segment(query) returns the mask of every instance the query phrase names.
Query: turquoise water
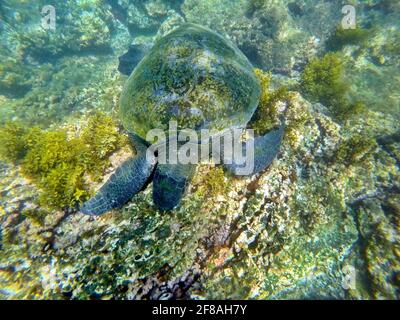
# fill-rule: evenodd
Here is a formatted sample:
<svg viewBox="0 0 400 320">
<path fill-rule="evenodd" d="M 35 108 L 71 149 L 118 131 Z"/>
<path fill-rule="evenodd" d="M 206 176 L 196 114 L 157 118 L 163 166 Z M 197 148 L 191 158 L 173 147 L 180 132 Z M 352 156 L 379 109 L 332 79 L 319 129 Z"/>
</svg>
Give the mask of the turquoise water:
<svg viewBox="0 0 400 320">
<path fill-rule="evenodd" d="M 400 177 L 399 126 L 400 104 L 400 4 L 394 0 L 343 1 L 289 0 L 266 1 L 252 0 L 124 0 L 24 1 L 2 0 L 0 7 L 0 299 L 294 299 L 398 299 L 400 282 Z M 235 177 L 224 167 L 204 162 L 192 170 L 181 202 L 172 210 L 163 211 L 154 203 L 152 195 L 153 177 L 150 173 L 138 192 L 118 207 L 100 216 L 84 215 L 79 209 L 128 158 L 140 155 L 140 143 L 130 140 L 119 109 L 120 97 L 129 75 L 158 43 L 187 22 L 207 27 L 230 41 L 246 58 L 261 86 L 257 109 L 247 126 L 261 136 L 275 129 L 284 113 L 286 126 L 280 148 L 272 163 L 260 173 L 240 178 Z M 247 101 L 241 90 L 226 90 L 227 82 L 242 84 L 243 74 L 239 73 L 219 85 L 208 78 L 186 91 L 173 82 L 173 91 L 190 111 L 220 110 L 220 106 L 237 107 L 234 101 Z M 136 127 L 159 121 L 162 112 L 143 111 Z M 172 56 L 179 61 L 189 56 L 187 44 L 176 44 Z M 149 110 L 146 99 L 147 87 L 139 85 L 141 92 L 129 92 Z M 193 70 L 211 56 L 194 55 Z M 171 67 L 171 78 L 165 80 L 184 78 L 180 69 Z M 160 74 L 162 61 L 153 65 L 154 74 Z M 159 79 L 154 79 L 154 92 L 160 93 Z M 228 58 L 218 52 L 218 64 Z M 267 146 L 260 154 L 273 153 Z M 217 117 L 223 124 L 226 114 Z"/>
</svg>

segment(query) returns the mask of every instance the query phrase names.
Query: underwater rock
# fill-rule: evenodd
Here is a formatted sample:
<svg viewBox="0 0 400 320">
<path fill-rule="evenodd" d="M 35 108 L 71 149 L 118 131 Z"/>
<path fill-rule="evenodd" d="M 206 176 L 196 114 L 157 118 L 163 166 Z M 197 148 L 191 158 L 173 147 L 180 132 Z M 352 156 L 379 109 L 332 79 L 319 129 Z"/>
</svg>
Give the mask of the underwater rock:
<svg viewBox="0 0 400 320">
<path fill-rule="evenodd" d="M 200 276 L 199 270 L 191 269 L 186 272 L 183 276 L 167 281 L 164 280 L 172 268 L 167 264 L 154 275 L 140 280 L 143 284 L 138 288 L 133 286 L 127 285 L 128 295 L 130 299 L 141 300 L 168 300 L 187 299 L 189 298 L 188 291 L 198 280 Z"/>
<path fill-rule="evenodd" d="M 383 112 L 392 116 L 398 116 L 400 113 L 400 100 L 396 93 L 396 89 L 400 84 L 400 78 L 398 77 L 400 62 L 400 45 L 399 47 L 400 33 L 392 26 L 400 20 L 400 11 L 397 15 L 386 17 L 382 21 L 381 28 L 374 28 L 371 30 L 367 30 L 367 40 L 355 45 L 347 44 L 342 50 L 346 57 L 347 80 L 353 84 L 350 88 L 350 95 L 353 100 L 363 101 L 369 109 Z M 386 80 L 391 78 L 391 82 Z M 366 16 L 364 19 L 368 20 Z"/>
<path fill-rule="evenodd" d="M 82 216 L 73 211 L 47 210 L 38 205 L 39 189 L 21 175 L 18 165 L 0 164 L 0 299 L 249 299 L 399 299 L 400 277 L 399 210 L 400 166 L 398 74 L 399 58 L 398 5 L 396 1 L 372 0 L 357 2 L 357 23 L 364 28 L 374 28 L 374 36 L 361 45 L 343 45 L 340 51 L 345 58 L 351 99 L 367 101 L 367 110 L 340 123 L 330 117 L 329 106 L 309 102 L 291 90 L 297 87 L 300 73 L 315 55 L 324 56 L 325 43 L 340 22 L 342 1 L 256 1 L 232 0 L 165 1 L 113 0 L 102 2 L 91 0 L 57 2 L 57 9 L 63 19 L 57 19 L 57 30 L 52 34 L 40 29 L 40 7 L 46 0 L 34 2 L 6 0 L 0 4 L 0 41 L 10 52 L 0 50 L 0 95 L 0 121 L 23 120 L 26 126 L 39 123 L 48 130 L 67 128 L 69 137 L 76 137 L 85 125 L 88 113 L 95 108 L 114 115 L 125 78 L 118 71 L 118 58 L 132 44 L 140 46 L 163 36 L 186 20 L 207 25 L 229 37 L 259 66 L 272 71 L 271 84 L 275 89 L 268 94 L 266 111 L 288 106 L 287 125 L 282 150 L 269 169 L 252 178 L 236 179 L 217 167 L 206 165 L 199 166 L 181 207 L 166 214 L 154 208 L 149 187 L 120 209 L 99 217 Z M 105 174 L 110 175 L 131 153 L 120 150 L 110 158 Z M 355 283 L 349 288 L 345 282 L 346 270 L 355 271 Z M 289 95 L 279 95 L 282 83 L 288 84 Z M 278 120 L 265 115 L 259 119 L 268 120 L 268 126 Z M 94 191 L 100 182 L 91 180 L 90 186 Z M 28 86 L 19 92 L 18 83 Z"/>
<path fill-rule="evenodd" d="M 89 56 L 79 57 L 78 56 L 60 58 L 56 66 L 49 64 L 44 64 L 32 71 L 31 75 L 35 80 L 30 91 L 21 99 L 8 99 L 2 105 L 2 110 L 12 112 L 3 113 L 0 121 L 4 122 L 17 119 L 29 125 L 37 124 L 47 126 L 65 121 L 70 115 L 79 117 L 93 109 L 104 110 L 109 110 L 116 107 L 123 84 L 123 80 L 117 69 L 118 58 L 110 59 L 106 57 L 93 57 Z M 101 64 L 101 69 L 97 66 Z"/>
<path fill-rule="evenodd" d="M 5 59 L 0 62 L 0 95 L 4 95 L 8 97 L 15 98 L 22 97 L 31 89 L 32 85 L 31 73 L 30 68 L 26 66 L 23 62 L 9 57 Z M 6 55 L 4 52 L 2 55 Z"/>
<path fill-rule="evenodd" d="M 187 21 L 205 25 L 226 35 L 236 43 L 254 65 L 264 69 L 288 75 L 291 71 L 300 69 L 311 57 L 322 50 L 321 45 L 340 20 L 340 12 L 341 8 L 337 2 L 310 3 L 301 1 L 303 15 L 293 14 L 286 2 L 282 1 L 252 1 L 236 0 L 232 1 L 200 0 L 201 1 L 187 0 L 181 7 Z"/>
<path fill-rule="evenodd" d="M 142 35 L 155 35 L 162 22 L 169 16 L 173 15 L 179 8 L 179 1 L 175 2 L 160 0 L 131 1 L 127 0 L 122 0 L 118 1 L 114 0 L 107 0 L 113 9 L 114 15 L 116 15 L 121 22 L 125 24 L 129 31 L 131 36 L 136 37 Z"/>
<path fill-rule="evenodd" d="M 54 30 L 45 30 L 41 24 L 41 9 L 46 3 L 45 2 L 32 4 L 29 3 L 18 5 L 18 13 L 20 17 L 16 22 L 17 17 L 14 13 L 16 3 L 6 7 L 7 25 L 6 31 L 2 36 L 2 41 L 10 44 L 14 43 L 17 45 L 16 51 L 26 58 L 30 58 L 40 62 L 46 62 L 51 61 L 62 56 L 79 53 L 95 52 L 98 54 L 110 53 L 111 47 L 110 48 L 111 30 L 115 28 L 111 12 L 106 7 L 97 5 L 98 0 L 90 0 L 86 1 L 65 1 L 56 5 L 56 24 Z"/>
<path fill-rule="evenodd" d="M 371 292 L 372 299 L 399 299 L 399 295 L 398 288 L 399 284 L 397 276 L 400 270 L 399 253 L 400 239 L 398 235 L 399 217 L 399 190 L 386 191 L 386 190 L 381 193 L 377 193 L 354 202 L 352 205 L 354 210 L 360 232 L 360 253 L 364 259 L 364 264 L 365 268 L 360 275 L 368 279 L 364 285 L 366 291 Z M 355 291 L 353 293 L 356 297 L 360 298 Z"/>
</svg>

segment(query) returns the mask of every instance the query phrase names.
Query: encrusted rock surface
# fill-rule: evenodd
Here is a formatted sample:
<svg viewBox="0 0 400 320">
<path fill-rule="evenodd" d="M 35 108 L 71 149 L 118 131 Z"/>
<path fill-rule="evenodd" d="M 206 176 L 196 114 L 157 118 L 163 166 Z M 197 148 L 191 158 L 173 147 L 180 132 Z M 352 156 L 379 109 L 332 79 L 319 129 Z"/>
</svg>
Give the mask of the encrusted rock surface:
<svg viewBox="0 0 400 320">
<path fill-rule="evenodd" d="M 367 111 L 341 123 L 332 119 L 324 105 L 307 101 L 298 92 L 294 93 L 287 116 L 287 127 L 281 151 L 271 166 L 260 175 L 244 179 L 234 178 L 219 168 L 205 164 L 199 167 L 181 207 L 169 213 L 157 212 L 151 201 L 151 186 L 136 196 L 123 208 L 99 217 L 88 217 L 72 210 L 56 211 L 37 206 L 39 190 L 21 174 L 19 166 L 0 163 L 0 298 L 113 299 L 279 299 L 306 298 L 399 299 L 400 275 L 399 203 L 400 179 L 398 69 L 398 29 L 391 25 L 398 20 L 399 7 L 386 1 L 357 1 L 360 22 L 382 20 L 382 12 L 387 12 L 387 17 L 368 43 L 344 46 L 342 52 L 348 61 L 352 93 L 370 102 Z M 158 0 L 108 0 L 99 5 L 99 0 L 57 1 L 55 5 L 61 20 L 52 34 L 40 29 L 40 7 L 53 1 L 38 1 L 33 4 L 12 0 L 6 0 L 0 8 L 7 18 L 1 27 L 0 41 L 6 45 L 0 49 L 0 102 L 1 122 L 16 119 L 57 129 L 61 124 L 73 135 L 79 133 L 89 113 L 99 109 L 115 115 L 125 77 L 117 73 L 118 57 L 132 44 L 151 43 L 185 21 L 201 23 L 230 37 L 258 67 L 273 71 L 273 84 L 287 83 L 294 92 L 299 74 L 308 60 L 325 50 L 330 37 L 340 20 L 341 1 L 273 1 L 219 0 L 174 1 Z M 107 177 L 129 153 L 124 149 L 112 156 Z M 367 144 L 367 138 L 377 142 Z"/>
</svg>

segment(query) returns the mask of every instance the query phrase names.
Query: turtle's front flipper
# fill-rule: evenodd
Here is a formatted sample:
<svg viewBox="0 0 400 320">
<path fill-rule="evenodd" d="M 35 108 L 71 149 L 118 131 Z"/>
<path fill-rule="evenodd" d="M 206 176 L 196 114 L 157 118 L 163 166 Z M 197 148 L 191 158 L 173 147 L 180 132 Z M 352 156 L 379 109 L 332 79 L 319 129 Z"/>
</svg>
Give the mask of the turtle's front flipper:
<svg viewBox="0 0 400 320">
<path fill-rule="evenodd" d="M 147 159 L 145 152 L 135 157 L 129 159 L 123 163 L 109 179 L 100 189 L 96 195 L 88 201 L 84 203 L 80 209 L 83 214 L 100 215 L 112 209 L 120 208 L 132 198 L 132 196 L 139 192 L 143 187 L 153 171 L 156 162 L 155 159 Z"/>
<path fill-rule="evenodd" d="M 190 164 L 159 164 L 156 169 L 153 181 L 153 200 L 156 206 L 162 210 L 171 210 L 177 206 L 178 206 L 193 176 L 195 170 L 195 166 Z"/>
<path fill-rule="evenodd" d="M 283 119 L 280 127 L 271 131 L 264 135 L 254 138 L 254 166 L 251 166 L 247 163 L 237 164 L 233 159 L 233 163 L 224 165 L 229 171 L 236 175 L 240 175 L 249 176 L 260 172 L 267 168 L 272 162 L 276 156 L 278 154 L 284 133 L 284 129 L 285 125 Z M 246 155 L 247 152 L 245 143 L 243 143 L 242 147 Z M 242 169 L 245 168 L 254 168 L 249 171 Z M 252 161 L 252 157 L 249 157 L 249 161 Z M 246 172 L 244 173 L 237 173 L 239 172 Z"/>
</svg>

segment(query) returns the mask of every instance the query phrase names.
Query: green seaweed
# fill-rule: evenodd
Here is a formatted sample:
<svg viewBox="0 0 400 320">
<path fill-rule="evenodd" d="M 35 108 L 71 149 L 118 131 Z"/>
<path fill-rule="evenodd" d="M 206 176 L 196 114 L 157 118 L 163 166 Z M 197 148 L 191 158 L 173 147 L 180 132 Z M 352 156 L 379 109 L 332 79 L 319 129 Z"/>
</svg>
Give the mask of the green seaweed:
<svg viewBox="0 0 400 320">
<path fill-rule="evenodd" d="M 23 175 L 31 180 L 41 191 L 39 198 L 39 204 L 49 208 L 62 209 L 73 207 L 78 203 L 85 200 L 89 195 L 89 188 L 85 174 L 89 174 L 92 180 L 100 180 L 103 172 L 109 164 L 109 156 L 124 145 L 126 138 L 119 133 L 117 125 L 110 117 L 100 113 L 96 113 L 89 118 L 87 126 L 83 130 L 80 137 L 69 137 L 67 130 L 63 129 L 52 131 L 46 131 L 36 127 L 25 129 L 22 124 L 10 123 L 0 129 L 2 142 L 0 152 L 1 157 L 10 162 L 20 162 Z"/>
<path fill-rule="evenodd" d="M 7 122 L 0 130 L 0 159 L 10 162 L 14 163 L 22 159 L 27 152 L 24 139 L 20 139 L 26 134 L 26 130 L 22 124 L 18 122 Z"/>
<path fill-rule="evenodd" d="M 67 132 L 60 130 L 52 132 L 43 132 L 35 136 L 32 140 L 32 145 L 24 158 L 22 165 L 22 171 L 24 175 L 32 180 L 42 191 L 38 201 L 42 205 L 57 208 L 63 208 L 73 206 L 76 201 L 84 200 L 85 196 L 88 196 L 83 178 L 83 174 L 85 170 L 85 160 L 89 155 L 87 147 L 78 139 L 68 139 Z"/>
<path fill-rule="evenodd" d="M 305 68 L 301 76 L 301 86 L 302 90 L 305 94 L 313 99 L 318 100 L 322 103 L 328 105 L 337 105 L 343 102 L 346 91 L 346 84 L 343 80 L 343 62 L 340 55 L 331 53 L 327 53 L 324 57 L 311 60 Z"/>
<path fill-rule="evenodd" d="M 310 61 L 304 70 L 301 76 L 300 86 L 302 93 L 304 93 L 307 98 L 321 103 L 328 107 L 333 115 L 339 120 L 345 120 L 354 115 L 359 113 L 364 110 L 365 107 L 363 103 L 359 101 L 352 103 L 348 97 L 349 91 L 349 85 L 344 79 L 344 59 L 339 53 L 329 53 L 321 58 L 316 58 Z"/>
<path fill-rule="evenodd" d="M 30 75 L 31 76 L 29 67 L 22 62 L 12 58 L 1 58 L 4 60 L 0 62 L 0 94 L 12 97 L 20 97 L 27 93 L 31 87 Z M 2 56 L 3 55 L 7 57 L 10 54 L 6 55 L 2 52 Z"/>
<path fill-rule="evenodd" d="M 220 194 L 221 195 L 226 194 L 229 190 L 229 186 L 225 178 L 225 174 L 221 166 L 213 168 L 202 177 L 202 183 L 199 189 L 199 194 L 204 196 L 208 196 Z"/>
<path fill-rule="evenodd" d="M 395 55 L 400 55 L 400 32 L 397 32 L 388 38 L 386 43 L 383 46 L 383 50 L 386 54 Z"/>
<path fill-rule="evenodd" d="M 107 116 L 100 112 L 95 112 L 89 119 L 88 123 L 81 135 L 82 141 L 86 144 L 89 149 L 90 155 L 87 159 L 87 167 L 92 175 L 101 178 L 101 174 L 108 165 L 109 164 L 108 159 L 111 154 L 116 150 L 127 144 L 127 140 L 126 136 L 121 134 L 115 122 L 111 117 Z"/>
<path fill-rule="evenodd" d="M 30 221 L 37 225 L 42 226 L 46 225 L 45 224 L 45 219 L 48 213 L 46 210 L 40 209 L 31 209 L 27 210 L 22 211 L 22 215 L 30 219 Z"/>
<path fill-rule="evenodd" d="M 362 163 L 370 158 L 376 150 L 377 146 L 375 139 L 361 135 L 360 133 L 349 138 L 339 145 L 335 153 L 335 161 L 342 163 L 346 166 L 350 166 Z"/>
<path fill-rule="evenodd" d="M 249 124 L 250 128 L 254 129 L 255 133 L 260 135 L 264 134 L 273 127 L 277 125 L 278 118 L 278 102 L 289 104 L 292 96 L 286 87 L 281 87 L 273 91 L 269 91 L 269 87 L 271 80 L 271 75 L 259 69 L 255 69 L 254 72 L 260 82 L 261 88 L 261 92 L 260 101 L 258 107 L 253 116 Z"/>
<path fill-rule="evenodd" d="M 337 51 L 341 50 L 344 46 L 349 45 L 356 45 L 361 46 L 365 45 L 366 41 L 373 36 L 373 31 L 369 29 L 358 28 L 354 29 L 344 29 L 340 26 L 338 26 L 327 41 L 326 44 L 327 49 L 331 51 Z"/>
</svg>

